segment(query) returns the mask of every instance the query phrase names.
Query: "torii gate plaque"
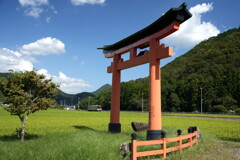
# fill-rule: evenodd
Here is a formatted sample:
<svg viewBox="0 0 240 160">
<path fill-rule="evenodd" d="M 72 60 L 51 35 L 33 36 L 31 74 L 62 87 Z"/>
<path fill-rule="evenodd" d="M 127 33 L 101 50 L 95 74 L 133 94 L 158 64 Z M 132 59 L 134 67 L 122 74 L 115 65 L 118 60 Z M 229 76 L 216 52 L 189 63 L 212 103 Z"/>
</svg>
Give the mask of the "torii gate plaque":
<svg viewBox="0 0 240 160">
<path fill-rule="evenodd" d="M 162 130 L 161 115 L 161 92 L 160 69 L 160 59 L 166 58 L 172 56 L 173 51 L 172 47 L 165 47 L 164 44 L 159 45 L 159 40 L 171 34 L 179 29 L 180 24 L 189 19 L 192 15 L 187 9 L 186 3 L 184 3 L 177 8 L 172 8 L 152 24 L 130 36 L 114 44 L 102 47 L 97 49 L 103 49 L 106 58 L 113 58 L 113 62 L 111 64 L 107 69 L 107 73 L 112 73 L 112 87 L 110 121 L 108 128 L 109 132 L 121 132 L 120 115 L 120 84 L 121 70 L 147 63 L 149 63 L 150 93 L 149 116 L 149 128 L 147 131 L 147 139 L 149 140 L 160 139 Z M 137 49 L 140 48 L 140 49 L 149 47 L 149 51 L 144 51 L 143 55 L 137 55 Z M 121 55 L 130 51 L 130 59 L 125 61 L 121 57 Z"/>
</svg>

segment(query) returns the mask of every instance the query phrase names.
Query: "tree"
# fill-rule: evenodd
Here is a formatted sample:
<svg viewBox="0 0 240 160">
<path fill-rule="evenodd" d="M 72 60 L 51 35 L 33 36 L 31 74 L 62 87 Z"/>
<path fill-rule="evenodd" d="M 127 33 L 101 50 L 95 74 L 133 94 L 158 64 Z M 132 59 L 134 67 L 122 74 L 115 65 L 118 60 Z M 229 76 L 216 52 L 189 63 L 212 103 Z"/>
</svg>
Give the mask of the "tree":
<svg viewBox="0 0 240 160">
<path fill-rule="evenodd" d="M 221 105 L 225 107 L 226 109 L 226 110 L 230 111 L 234 111 L 238 108 L 237 103 L 237 101 L 230 96 L 226 96 L 224 97 L 218 98 L 216 99 L 216 103 L 217 105 Z"/>
<path fill-rule="evenodd" d="M 169 107 L 172 109 L 169 111 L 174 112 L 176 112 L 180 110 L 179 108 L 180 106 L 180 100 L 177 94 L 175 93 L 171 93 L 170 98 L 171 105 Z"/>
<path fill-rule="evenodd" d="M 99 104 L 101 105 L 103 110 L 110 110 L 111 102 L 111 91 L 110 89 L 105 91 L 104 91 L 100 93 L 97 97 L 98 104 Z"/>
<path fill-rule="evenodd" d="M 89 100 L 89 98 L 84 98 L 86 99 L 83 99 L 78 103 L 79 109 L 88 110 Z"/>
<path fill-rule="evenodd" d="M 216 105 L 212 107 L 212 111 L 214 112 L 221 113 L 226 113 L 229 111 L 222 105 Z"/>
<path fill-rule="evenodd" d="M 60 86 L 56 84 L 52 82 L 51 83 L 51 79 L 45 79 L 44 75 L 37 74 L 35 71 L 15 72 L 11 71 L 9 78 L 2 78 L 0 82 L 0 89 L 5 97 L 3 102 L 9 106 L 4 109 L 11 113 L 11 115 L 15 115 L 19 117 L 21 123 L 21 127 L 19 131 L 20 141 L 24 141 L 25 132 L 25 128 L 28 119 L 28 115 L 40 110 L 45 110 L 49 108 L 53 105 L 55 101 L 53 98 L 57 92 L 56 88 Z"/>
</svg>

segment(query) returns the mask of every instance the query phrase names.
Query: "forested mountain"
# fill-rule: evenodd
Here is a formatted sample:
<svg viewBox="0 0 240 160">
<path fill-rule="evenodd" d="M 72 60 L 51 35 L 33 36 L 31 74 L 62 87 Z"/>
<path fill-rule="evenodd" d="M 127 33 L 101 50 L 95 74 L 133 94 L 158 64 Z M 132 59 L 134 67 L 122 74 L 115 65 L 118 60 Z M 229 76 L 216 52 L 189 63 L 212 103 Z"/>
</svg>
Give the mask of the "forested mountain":
<svg viewBox="0 0 240 160">
<path fill-rule="evenodd" d="M 171 62 L 162 69 L 162 94 L 164 95 L 163 104 L 164 110 L 176 111 L 193 111 L 200 110 L 200 88 L 202 88 L 203 98 L 203 111 L 211 112 L 215 111 L 218 112 L 222 111 L 223 112 L 239 110 L 240 104 L 240 33 L 240 29 L 233 29 L 202 42 L 184 55 Z"/>
<path fill-rule="evenodd" d="M 189 112 L 200 111 L 201 101 L 201 89 L 202 87 L 203 109 L 204 112 L 240 112 L 240 28 L 236 29 L 232 29 L 202 42 L 188 52 L 171 62 L 161 69 L 162 77 L 162 107 L 163 111 L 182 111 Z M 121 110 L 141 110 L 142 101 L 143 102 L 145 111 L 148 107 L 149 95 L 149 83 L 148 77 L 121 83 Z M 104 109 L 109 109 L 111 97 L 110 90 L 100 93 L 96 99 L 96 103 L 102 104 Z"/>
<path fill-rule="evenodd" d="M 107 84 L 104 85 L 95 91 L 93 92 L 83 92 L 76 94 L 68 94 L 60 90 L 58 90 L 58 94 L 56 99 L 57 103 L 57 104 L 64 105 L 74 105 L 78 103 L 80 101 L 85 98 L 91 97 L 95 97 L 98 96 L 99 93 L 104 92 L 104 91 L 109 89 L 110 87 L 111 89 L 111 85 Z"/>
<path fill-rule="evenodd" d="M 84 92 L 76 94 L 68 94 L 64 92 L 59 89 L 58 92 L 56 100 L 57 104 L 67 106 L 71 105 L 71 106 L 76 104 L 81 100 L 88 97 L 95 97 L 95 95 L 91 93 L 87 92 Z"/>
<path fill-rule="evenodd" d="M 104 85 L 95 91 L 90 93 L 94 94 L 96 96 L 97 96 L 102 92 L 111 88 L 111 85 L 110 84 L 106 84 Z"/>
</svg>

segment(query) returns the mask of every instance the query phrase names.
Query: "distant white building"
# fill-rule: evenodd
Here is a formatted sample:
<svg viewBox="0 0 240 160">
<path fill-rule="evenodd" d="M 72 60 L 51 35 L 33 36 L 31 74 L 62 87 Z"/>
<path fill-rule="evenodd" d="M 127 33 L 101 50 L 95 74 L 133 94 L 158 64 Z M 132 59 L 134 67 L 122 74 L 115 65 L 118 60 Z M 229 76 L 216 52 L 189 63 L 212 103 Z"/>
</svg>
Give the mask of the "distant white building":
<svg viewBox="0 0 240 160">
<path fill-rule="evenodd" d="M 75 110 L 77 108 L 74 106 L 68 106 L 64 107 L 64 110 Z"/>
<path fill-rule="evenodd" d="M 0 102 L 0 107 L 8 107 L 10 105 L 6 104 L 2 103 L 4 102 Z"/>
</svg>

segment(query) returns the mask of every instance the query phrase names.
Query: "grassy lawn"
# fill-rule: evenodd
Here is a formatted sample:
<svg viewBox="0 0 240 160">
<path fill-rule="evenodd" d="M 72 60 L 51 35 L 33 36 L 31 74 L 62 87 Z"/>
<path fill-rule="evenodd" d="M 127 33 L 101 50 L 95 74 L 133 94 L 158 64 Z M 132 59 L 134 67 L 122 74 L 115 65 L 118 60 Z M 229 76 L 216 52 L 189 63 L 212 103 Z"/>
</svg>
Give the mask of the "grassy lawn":
<svg viewBox="0 0 240 160">
<path fill-rule="evenodd" d="M 30 115 L 26 130 L 28 139 L 23 143 L 17 142 L 13 136 L 15 129 L 20 127 L 20 122 L 17 117 L 11 115 L 0 107 L 0 160 L 13 159 L 72 159 L 93 160 L 97 159 L 108 160 L 123 159 L 120 157 L 119 150 L 120 144 L 124 142 L 130 142 L 130 135 L 133 131 L 130 124 L 132 121 L 139 122 L 148 122 L 148 113 L 126 112 L 121 112 L 121 117 L 122 133 L 118 134 L 112 134 L 107 132 L 107 129 L 109 121 L 109 112 L 95 112 L 73 111 L 54 110 L 42 111 Z M 206 119 L 199 119 L 180 117 L 163 117 L 163 128 L 167 133 L 167 137 L 176 137 L 176 129 L 182 129 L 185 135 L 189 126 L 198 126 L 203 134 L 203 137 L 198 145 L 193 147 L 193 149 L 187 150 L 180 154 L 176 152 L 168 156 L 168 159 L 234 159 L 233 148 L 240 148 L 240 121 Z M 146 133 L 145 131 L 138 134 L 138 140 L 145 140 Z M 152 157 L 143 159 L 152 159 Z"/>
</svg>

